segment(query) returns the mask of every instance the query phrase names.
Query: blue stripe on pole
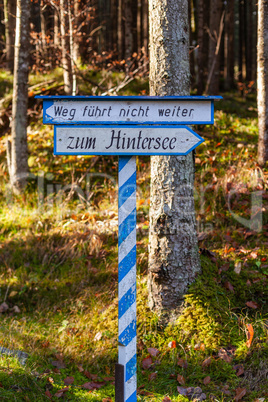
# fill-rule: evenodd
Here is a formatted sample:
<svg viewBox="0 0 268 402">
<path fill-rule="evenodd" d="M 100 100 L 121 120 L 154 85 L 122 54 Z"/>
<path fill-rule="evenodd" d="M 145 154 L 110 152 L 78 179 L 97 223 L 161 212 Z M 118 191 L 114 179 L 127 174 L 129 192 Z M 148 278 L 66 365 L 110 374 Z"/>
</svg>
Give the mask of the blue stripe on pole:
<svg viewBox="0 0 268 402">
<path fill-rule="evenodd" d="M 124 295 L 119 301 L 118 309 L 119 319 L 120 319 L 136 300 L 136 285 L 134 284 Z"/>
<path fill-rule="evenodd" d="M 118 202 L 118 220 L 119 224 L 118 233 L 118 292 L 119 296 L 118 307 L 119 331 L 118 339 L 119 341 L 119 363 L 124 365 L 124 402 L 137 402 L 136 389 L 136 368 L 137 364 L 136 349 L 136 252 L 136 162 L 135 157 L 123 156 L 119 158 L 119 179 Z"/>
<path fill-rule="evenodd" d="M 127 345 L 135 338 L 136 334 L 136 320 L 133 320 L 129 326 L 119 335 L 119 342 L 125 346 L 129 346 Z"/>
<path fill-rule="evenodd" d="M 125 202 L 133 193 L 133 192 L 136 187 L 136 171 L 132 176 L 128 178 L 128 180 L 124 183 L 122 187 L 119 188 L 118 201 L 118 207 L 121 208 L 121 207 Z"/>
<path fill-rule="evenodd" d="M 119 247 L 123 242 L 130 234 L 133 230 L 133 227 L 136 222 L 136 208 L 129 214 L 128 218 L 125 219 L 124 224 L 119 226 L 118 234 L 119 240 Z"/>
<path fill-rule="evenodd" d="M 136 402 L 137 400 L 137 395 L 136 390 L 127 400 L 126 402 Z"/>
<path fill-rule="evenodd" d="M 126 367 L 126 377 L 125 381 L 127 381 L 136 373 L 137 363 L 137 356 L 136 354 L 127 362 Z"/>
<path fill-rule="evenodd" d="M 136 259 L 136 245 L 135 245 L 129 254 L 119 263 L 118 270 L 118 278 L 119 282 L 124 278 L 133 267 L 135 265 Z"/>
</svg>

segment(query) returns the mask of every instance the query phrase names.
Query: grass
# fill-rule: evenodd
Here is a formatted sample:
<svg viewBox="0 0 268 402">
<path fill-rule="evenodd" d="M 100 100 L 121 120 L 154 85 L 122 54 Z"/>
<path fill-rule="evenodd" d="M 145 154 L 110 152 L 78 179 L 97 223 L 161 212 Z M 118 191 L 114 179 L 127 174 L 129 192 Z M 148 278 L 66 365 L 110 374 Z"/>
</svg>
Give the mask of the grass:
<svg viewBox="0 0 268 402">
<path fill-rule="evenodd" d="M 0 362 L 0 399 L 8 401 L 43 401 L 63 399 L 67 401 L 114 401 L 114 367 L 117 357 L 117 157 L 81 157 L 53 156 L 53 139 L 51 127 L 46 126 L 34 115 L 28 127 L 30 178 L 27 190 L 20 198 L 10 194 L 5 156 L 5 137 L 0 139 L 0 215 L 0 303 L 7 303 L 9 309 L 1 314 L 0 347 L 28 352 L 29 358 L 24 366 L 13 356 L 2 355 Z M 207 140 L 196 151 L 196 187 L 195 194 L 202 273 L 189 290 L 182 313 L 175 323 L 166 327 L 161 326 L 157 316 L 147 308 L 147 289 L 148 231 L 150 162 L 148 157 L 139 158 L 137 179 L 138 187 L 137 209 L 138 213 L 138 371 L 139 401 L 182 401 L 189 399 L 179 393 L 177 387 L 200 387 L 206 395 L 206 400 L 222 401 L 268 401 L 268 313 L 267 270 L 268 220 L 266 191 L 267 187 L 267 168 L 261 169 L 256 162 L 257 129 L 256 100 L 253 94 L 244 99 L 234 92 L 216 105 L 214 126 L 194 127 Z M 147 83 L 136 80 L 135 94 L 145 90 Z M 108 74 L 111 86 L 122 80 L 122 76 Z M 90 390 L 86 384 L 94 382 L 100 389 Z M 148 348 L 156 348 L 157 357 L 149 355 Z M 93 79 L 101 80 L 99 71 Z M 133 89 L 126 87 L 128 95 Z M 38 76 L 38 83 L 45 78 Z"/>
</svg>

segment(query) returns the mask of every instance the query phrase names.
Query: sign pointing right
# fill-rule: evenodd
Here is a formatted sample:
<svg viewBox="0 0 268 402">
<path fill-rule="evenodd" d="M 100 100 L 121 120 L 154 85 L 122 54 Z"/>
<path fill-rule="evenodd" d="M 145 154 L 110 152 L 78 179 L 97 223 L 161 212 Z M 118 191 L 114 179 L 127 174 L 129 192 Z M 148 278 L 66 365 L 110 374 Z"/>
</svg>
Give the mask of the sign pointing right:
<svg viewBox="0 0 268 402">
<path fill-rule="evenodd" d="M 204 141 L 199 135 L 186 126 L 90 126 L 68 126 L 55 126 L 55 154 L 74 155 L 76 154 L 81 155 L 142 155 L 186 155 L 199 145 Z"/>
</svg>

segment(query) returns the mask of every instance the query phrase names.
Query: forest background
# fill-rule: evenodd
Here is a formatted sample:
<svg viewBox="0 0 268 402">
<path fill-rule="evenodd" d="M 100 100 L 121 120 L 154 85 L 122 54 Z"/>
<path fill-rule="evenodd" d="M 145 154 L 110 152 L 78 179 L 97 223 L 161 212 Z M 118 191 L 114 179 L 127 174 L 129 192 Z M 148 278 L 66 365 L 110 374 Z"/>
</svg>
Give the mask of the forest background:
<svg viewBox="0 0 268 402">
<path fill-rule="evenodd" d="M 146 0 L 50 1 L 31 1 L 30 32 L 30 68 L 28 98 L 27 136 L 29 153 L 27 163 L 29 169 L 27 186 L 21 194 L 13 194 L 10 187 L 7 158 L 7 144 L 11 131 L 16 1 L 6 0 L 0 2 L 1 107 L 0 112 L 1 139 L 0 146 L 1 199 L 0 204 L 0 301 L 1 322 L 0 397 L 8 401 L 42 400 L 114 401 L 114 366 L 117 356 L 117 157 L 53 156 L 53 137 L 51 127 L 41 125 L 42 105 L 34 96 L 71 94 L 88 95 L 148 95 L 148 4 Z M 225 98 L 216 107 L 214 126 L 193 128 L 207 140 L 197 149 L 195 199 L 202 274 L 186 295 L 184 311 L 175 323 L 164 327 L 147 307 L 147 290 L 149 190 L 149 158 L 141 157 L 138 163 L 138 335 L 138 369 L 139 401 L 186 401 L 190 399 L 226 401 L 266 401 L 268 397 L 267 235 L 267 167 L 257 164 L 258 129 L 257 124 L 257 7 L 254 1 L 189 1 L 191 94 L 221 94 Z"/>
</svg>

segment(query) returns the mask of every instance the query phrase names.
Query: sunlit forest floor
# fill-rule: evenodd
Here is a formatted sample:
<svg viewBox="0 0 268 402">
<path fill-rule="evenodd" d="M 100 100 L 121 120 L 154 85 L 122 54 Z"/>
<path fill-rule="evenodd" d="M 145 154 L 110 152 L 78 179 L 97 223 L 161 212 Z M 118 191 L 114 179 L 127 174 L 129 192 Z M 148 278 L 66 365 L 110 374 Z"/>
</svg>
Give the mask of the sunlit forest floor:
<svg viewBox="0 0 268 402">
<path fill-rule="evenodd" d="M 62 93 L 62 79 L 58 71 L 45 77 L 39 76 L 31 77 L 28 132 L 30 177 L 25 194 L 19 197 L 12 195 L 9 188 L 6 160 L 6 137 L 9 131 L 3 126 L 0 142 L 0 317 L 0 345 L 3 352 L 0 358 L 0 399 L 4 401 L 45 401 L 62 399 L 66 401 L 114 401 L 114 367 L 117 357 L 117 157 L 101 157 L 53 156 L 53 128 L 42 124 L 42 104 L 33 98 L 36 93 L 51 94 Z M 147 286 L 150 162 L 148 157 L 138 158 L 137 236 L 138 338 L 138 401 L 181 401 L 196 400 L 217 401 L 268 401 L 268 197 L 267 193 L 268 171 L 259 167 L 256 162 L 258 134 L 257 125 L 256 94 L 252 93 L 244 97 L 237 92 L 224 95 L 224 100 L 216 103 L 215 126 L 193 127 L 206 141 L 196 150 L 196 183 L 195 198 L 202 274 L 189 289 L 182 314 L 174 324 L 163 327 L 147 306 Z M 121 75 L 96 72 L 81 90 L 81 94 L 92 94 L 92 81 L 106 80 L 112 87 L 125 78 Z M 147 81 L 141 78 L 133 81 L 120 94 L 145 94 L 148 88 Z M 1 93 L 7 100 L 1 107 L 11 110 L 8 101 L 12 86 L 12 77 L 1 71 Z M 7 350 L 27 352 L 27 359 L 8 354 Z"/>
</svg>

